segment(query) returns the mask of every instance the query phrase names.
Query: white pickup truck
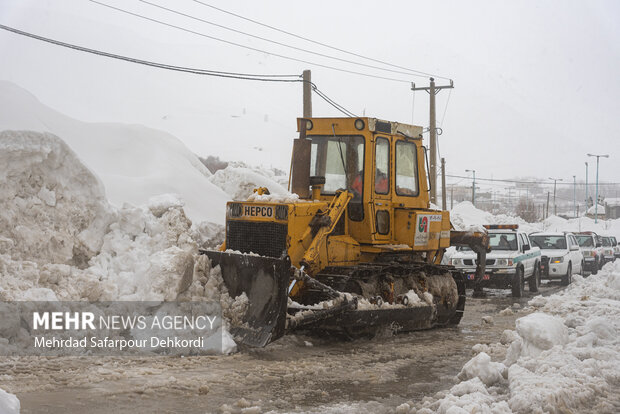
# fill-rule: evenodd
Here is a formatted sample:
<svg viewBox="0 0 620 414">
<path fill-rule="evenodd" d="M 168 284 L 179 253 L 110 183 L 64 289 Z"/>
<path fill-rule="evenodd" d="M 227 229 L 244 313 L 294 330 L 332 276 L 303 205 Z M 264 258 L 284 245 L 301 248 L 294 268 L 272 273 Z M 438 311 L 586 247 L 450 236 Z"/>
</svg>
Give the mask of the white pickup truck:
<svg viewBox="0 0 620 414">
<path fill-rule="evenodd" d="M 539 248 L 532 245 L 527 234 L 518 230 L 518 225 L 484 225 L 488 230 L 491 251 L 486 255 L 486 268 L 484 278 L 480 281 L 481 287 L 511 288 L 513 297 L 523 297 L 525 281 L 527 280 L 530 292 L 537 292 L 540 285 L 540 267 L 541 253 Z M 476 266 L 476 254 L 468 248 L 459 248 L 451 258 L 451 264 L 462 271 L 466 276 L 469 287 L 473 286 Z"/>
<path fill-rule="evenodd" d="M 530 241 L 541 249 L 541 278 L 546 279 L 561 279 L 562 285 L 569 285 L 572 281 L 572 275 L 575 273 L 583 274 L 585 264 L 584 257 L 575 236 L 571 233 L 536 232 L 529 235 Z"/>
</svg>

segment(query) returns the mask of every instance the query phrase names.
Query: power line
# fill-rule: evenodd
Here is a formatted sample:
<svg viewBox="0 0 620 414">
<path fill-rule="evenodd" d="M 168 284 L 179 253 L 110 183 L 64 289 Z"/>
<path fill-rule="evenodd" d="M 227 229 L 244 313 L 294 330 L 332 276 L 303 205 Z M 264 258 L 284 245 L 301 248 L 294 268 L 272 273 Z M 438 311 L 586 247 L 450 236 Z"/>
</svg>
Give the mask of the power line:
<svg viewBox="0 0 620 414">
<path fill-rule="evenodd" d="M 250 74 L 218 71 L 178 66 L 149 61 L 88 48 L 76 45 L 41 36 L 3 25 L 0 25 L 0 29 L 37 40 L 78 51 L 128 62 L 167 70 L 182 72 L 200 75 L 211 76 L 235 79 L 271 82 L 304 82 L 300 75 L 285 75 L 277 74 L 273 75 L 257 74 Z M 327 96 L 324 92 L 320 91 L 316 85 L 311 82 L 312 88 L 315 93 L 329 104 L 347 116 L 354 117 L 355 115 Z M 296 78 L 294 79 L 283 79 L 285 78 Z"/>
<path fill-rule="evenodd" d="M 338 110 L 344 114 L 349 117 L 357 117 L 357 115 L 347 110 L 343 107 L 335 102 L 318 89 L 314 83 L 311 83 L 314 92 L 323 99 Z"/>
<path fill-rule="evenodd" d="M 387 80 L 404 83 L 411 83 L 408 81 L 400 79 L 387 77 L 349 70 L 328 65 L 316 63 L 311 61 L 295 58 L 288 56 L 267 51 L 249 46 L 208 35 L 204 33 L 198 32 L 159 20 L 136 13 L 94 0 L 88 0 L 91 2 L 99 5 L 108 8 L 145 20 L 163 25 L 200 36 L 231 45 L 285 59 L 315 66 L 347 73 L 373 78 Z"/>
<path fill-rule="evenodd" d="M 443 79 L 450 80 L 449 78 L 425 72 L 420 71 L 397 65 L 384 61 L 372 58 L 323 43 L 290 32 L 240 15 L 217 7 L 198 0 L 191 0 L 202 5 L 250 22 L 288 35 L 300 39 L 334 50 L 371 61 L 393 67 L 409 71 L 421 75 Z"/>
<path fill-rule="evenodd" d="M 188 73 L 211 76 L 237 79 L 276 82 L 303 82 L 299 75 L 284 75 L 278 74 L 274 75 L 256 74 L 217 71 L 179 66 L 144 60 L 126 56 L 111 53 L 72 44 L 41 36 L 3 25 L 0 25 L 0 29 L 48 43 L 79 51 L 106 57 L 129 62 L 157 68 Z M 295 77 L 299 79 L 283 79 Z"/>
<path fill-rule="evenodd" d="M 512 180 L 504 179 L 486 178 L 482 178 L 476 177 L 476 181 L 504 182 L 513 183 L 523 184 L 544 185 L 554 185 L 554 182 L 540 181 L 530 181 Z M 467 178 L 471 179 L 471 177 L 456 175 L 452 175 L 446 174 L 446 177 L 457 178 Z M 572 186 L 575 184 L 571 182 L 558 182 L 557 185 L 568 185 Z M 605 185 L 620 185 L 620 183 L 603 183 L 599 182 L 598 186 Z M 577 183 L 578 186 L 582 186 L 586 183 Z M 590 183 L 587 185 L 595 185 L 595 183 Z"/>
<path fill-rule="evenodd" d="M 223 29 L 229 31 L 240 34 L 288 48 L 299 51 L 347 63 L 384 71 L 412 76 L 426 76 L 424 75 L 416 74 L 399 70 L 388 69 L 373 65 L 366 64 L 314 51 L 298 47 L 281 42 L 238 30 L 213 22 L 197 17 L 160 5 L 151 2 L 146 0 L 138 0 L 138 1 L 171 13 L 182 16 Z"/>
<path fill-rule="evenodd" d="M 440 127 L 442 127 L 446 114 L 451 95 L 452 89 L 450 88 L 448 95 L 442 118 L 440 123 Z"/>
</svg>

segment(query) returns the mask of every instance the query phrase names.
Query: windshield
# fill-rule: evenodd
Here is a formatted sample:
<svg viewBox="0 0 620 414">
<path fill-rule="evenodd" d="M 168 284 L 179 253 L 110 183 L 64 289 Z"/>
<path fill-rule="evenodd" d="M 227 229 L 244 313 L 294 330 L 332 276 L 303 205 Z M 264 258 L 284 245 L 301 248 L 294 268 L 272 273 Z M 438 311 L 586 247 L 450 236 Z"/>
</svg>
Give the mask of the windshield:
<svg viewBox="0 0 620 414">
<path fill-rule="evenodd" d="M 593 245 L 592 236 L 582 235 L 580 236 L 576 236 L 579 246 L 584 247 L 591 247 L 595 246 Z"/>
<path fill-rule="evenodd" d="M 340 189 L 351 190 L 354 196 L 354 200 L 361 199 L 363 187 L 363 178 L 364 141 L 362 136 L 308 136 L 312 140 L 311 151 L 311 167 L 310 176 L 325 176 L 325 183 L 322 190 L 322 194 L 333 194 Z"/>
<path fill-rule="evenodd" d="M 490 240 L 489 243 L 492 250 L 496 250 L 513 251 L 518 249 L 518 245 L 516 235 L 516 233 L 490 233 L 489 236 Z"/>
<path fill-rule="evenodd" d="M 565 236 L 551 236 L 535 235 L 531 235 L 530 239 L 533 244 L 541 249 L 545 250 L 554 249 L 559 249 L 564 250 L 567 248 Z"/>
<path fill-rule="evenodd" d="M 604 237 L 602 243 L 603 246 L 606 247 L 610 247 L 612 246 L 611 241 L 608 237 Z"/>
</svg>

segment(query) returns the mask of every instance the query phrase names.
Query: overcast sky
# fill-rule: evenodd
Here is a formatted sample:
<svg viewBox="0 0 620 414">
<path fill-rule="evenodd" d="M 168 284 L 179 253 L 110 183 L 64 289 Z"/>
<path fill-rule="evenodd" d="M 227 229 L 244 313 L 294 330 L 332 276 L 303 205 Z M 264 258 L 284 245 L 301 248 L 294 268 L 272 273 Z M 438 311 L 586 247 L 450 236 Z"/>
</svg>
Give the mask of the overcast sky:
<svg viewBox="0 0 620 414">
<path fill-rule="evenodd" d="M 600 179 L 620 183 L 620 1 L 313 1 L 309 2 L 201 0 L 206 3 L 333 46 L 397 65 L 454 79 L 455 89 L 437 94 L 438 125 L 442 127 L 440 154 L 446 158 L 448 174 L 467 175 L 464 169 L 475 169 L 478 177 L 502 178 L 520 176 L 559 177 L 572 182 L 572 175 L 583 181 L 588 152 L 611 154 L 600 163 Z M 171 72 L 81 53 L 0 31 L 0 77 L 22 86 L 51 107 L 80 120 L 134 123 L 170 131 L 200 156 L 212 155 L 288 169 L 292 139 L 296 136 L 295 118 L 301 115 L 302 89 L 300 83 L 269 83 L 225 79 Z M 414 99 L 409 84 L 428 85 L 428 76 L 411 76 L 348 64 L 265 42 L 155 8 L 137 0 L 97 0 L 207 35 L 266 51 L 254 51 L 131 16 L 85 0 L 0 0 L 0 24 L 82 46 L 169 64 L 223 71 L 264 74 L 297 74 L 311 68 L 313 80 L 323 92 L 354 114 L 428 126 L 428 93 L 417 92 Z M 190 0 L 148 0 L 201 19 L 305 49 L 371 65 L 377 64 L 297 39 L 223 13 Z M 273 54 L 378 76 L 399 78 L 400 82 L 361 76 L 277 57 Z M 314 116 L 341 116 L 336 110 L 313 95 Z M 445 79 L 437 79 L 438 86 L 447 83 Z M 594 168 L 590 168 L 590 180 L 594 180 Z"/>
</svg>

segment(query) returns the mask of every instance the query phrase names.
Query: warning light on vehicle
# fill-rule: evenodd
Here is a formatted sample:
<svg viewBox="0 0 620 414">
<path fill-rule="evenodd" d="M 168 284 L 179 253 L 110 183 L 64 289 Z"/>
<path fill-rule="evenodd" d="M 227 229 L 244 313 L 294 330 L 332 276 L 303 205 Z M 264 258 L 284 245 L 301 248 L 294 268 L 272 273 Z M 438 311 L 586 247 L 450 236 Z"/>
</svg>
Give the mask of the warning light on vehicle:
<svg viewBox="0 0 620 414">
<path fill-rule="evenodd" d="M 489 229 L 506 229 L 517 230 L 518 228 L 518 224 L 486 224 L 488 225 L 483 225 L 484 228 Z"/>
</svg>

